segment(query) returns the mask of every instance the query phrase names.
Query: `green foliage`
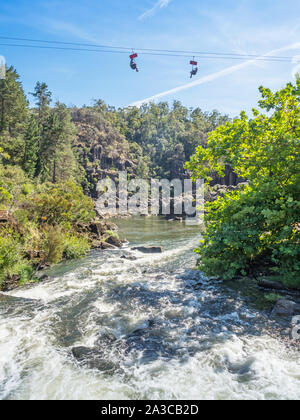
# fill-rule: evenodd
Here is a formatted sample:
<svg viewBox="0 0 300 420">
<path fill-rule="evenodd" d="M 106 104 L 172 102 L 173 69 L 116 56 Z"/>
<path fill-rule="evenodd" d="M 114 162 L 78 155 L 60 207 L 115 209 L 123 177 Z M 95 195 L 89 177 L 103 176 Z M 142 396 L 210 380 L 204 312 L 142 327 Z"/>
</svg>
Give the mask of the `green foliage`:
<svg viewBox="0 0 300 420">
<path fill-rule="evenodd" d="M 0 210 L 5 210 L 3 222 L 5 229 L 10 229 L 10 233 L 0 232 L 2 259 L 1 277 L 3 281 L 7 275 L 19 278 L 24 282 L 30 280 L 38 267 L 58 262 L 63 258 L 76 258 L 85 254 L 94 238 L 87 225 L 95 218 L 93 201 L 83 193 L 82 188 L 89 193 L 95 192 L 98 180 L 106 174 L 123 170 L 128 172 L 128 178 L 168 177 L 176 178 L 184 175 L 184 163 L 194 151 L 196 146 L 206 143 L 208 133 L 229 119 L 217 112 L 203 113 L 200 109 L 190 110 L 177 101 L 171 107 L 166 103 L 145 105 L 141 108 L 116 109 L 99 100 L 91 107 L 69 109 L 60 102 L 51 107 L 52 95 L 45 83 L 37 82 L 33 94 L 36 107 L 30 110 L 18 73 L 11 67 L 7 70 L 5 79 L 0 82 Z M 102 238 L 116 236 L 115 232 L 107 231 Z M 5 254 L 5 248 L 12 252 Z"/>
<path fill-rule="evenodd" d="M 122 138 L 114 147 L 114 151 L 119 151 L 114 158 L 114 152 L 109 152 L 109 146 L 112 142 L 113 138 L 110 131 L 107 137 L 109 143 L 107 147 L 101 135 L 101 143 L 104 147 L 102 155 L 111 156 L 117 161 L 121 154 L 129 160 L 134 165 L 127 168 L 128 172 L 140 177 L 178 178 L 184 174 L 184 163 L 194 152 L 196 147 L 201 144 L 206 144 L 207 134 L 218 126 L 228 121 L 228 117 L 220 115 L 217 111 L 210 113 L 204 113 L 199 108 L 192 110 L 183 106 L 179 101 L 175 101 L 171 108 L 166 102 L 155 104 L 144 105 L 140 108 L 135 107 L 116 110 L 105 105 L 102 101 L 98 101 L 93 108 L 84 109 L 85 113 L 90 115 L 89 119 L 83 117 L 83 110 L 74 112 L 73 117 L 78 122 L 90 122 L 93 115 L 93 126 L 99 124 L 94 120 L 109 122 L 118 129 L 119 133 L 124 136 L 129 144 L 128 150 L 126 150 L 126 144 Z M 120 144 L 122 139 L 124 147 L 120 154 Z M 107 166 L 104 157 L 101 161 L 102 166 Z M 105 127 L 107 133 L 109 128 Z"/>
<path fill-rule="evenodd" d="M 73 235 L 69 235 L 65 237 L 63 254 L 64 256 L 67 260 L 71 259 L 75 259 L 79 258 L 83 256 L 89 251 L 91 247 L 89 239 L 85 237 L 81 237 Z"/>
<path fill-rule="evenodd" d="M 118 237 L 118 234 L 115 232 L 111 230 L 106 230 L 105 233 L 107 235 L 110 237 Z"/>
<path fill-rule="evenodd" d="M 195 154 L 187 165 L 188 169 L 192 170 L 195 178 L 202 178 L 211 179 L 211 174 L 216 173 L 223 177 L 226 164 L 231 164 L 236 174 L 241 177 L 249 180 L 254 184 L 260 184 L 270 178 L 282 185 L 294 183 L 299 175 L 300 159 L 300 126 L 299 122 L 300 116 L 299 98 L 300 92 L 300 79 L 298 79 L 296 87 L 289 83 L 286 88 L 273 94 L 269 89 L 259 88 L 263 98 L 259 103 L 261 108 L 273 114 L 264 114 L 255 109 L 253 111 L 253 118 L 249 119 L 243 111 L 241 117 L 220 127 L 209 135 L 207 147 L 198 147 Z"/>
<path fill-rule="evenodd" d="M 299 192 L 299 186 L 296 192 L 292 188 L 285 190 L 269 181 L 258 189 L 249 188 L 245 191 L 238 191 L 228 195 L 224 198 L 220 198 L 207 207 L 208 213 L 205 218 L 207 228 L 202 243 L 197 251 L 200 255 L 199 266 L 210 276 L 216 276 L 226 279 L 231 279 L 239 275 L 249 275 L 257 268 L 261 271 L 279 274 L 283 283 L 287 285 L 297 284 L 299 280 L 300 262 L 300 250 L 299 235 L 296 226 L 300 213 L 300 201 L 295 200 Z"/>
<path fill-rule="evenodd" d="M 2 131 L 0 134 L 0 142 L 3 148 L 4 152 L 2 159 L 4 165 L 15 165 L 22 166 L 23 161 L 24 157 L 25 146 L 24 139 L 22 134 L 12 136 L 8 131 Z M 24 125 L 24 131 L 25 129 L 25 123 Z"/>
<path fill-rule="evenodd" d="M 16 274 L 20 266 L 23 262 L 22 255 L 22 249 L 19 241 L 17 237 L 14 237 L 13 233 L 10 230 L 0 231 L 0 287 L 7 275 Z"/>
<path fill-rule="evenodd" d="M 51 112 L 49 116 L 46 120 L 42 128 L 40 153 L 41 165 L 40 169 L 42 181 L 49 181 L 53 183 L 66 181 L 72 178 L 76 170 L 76 164 L 75 157 L 72 150 L 72 140 L 75 135 L 76 131 L 75 127 L 72 123 L 70 113 L 65 105 L 57 103 L 55 107 Z"/>
<path fill-rule="evenodd" d="M 61 261 L 63 256 L 64 246 L 65 242 L 65 238 L 61 228 L 58 226 L 52 226 L 45 228 L 43 233 L 42 246 L 43 258 L 42 262 L 52 265 L 57 263 Z"/>
<path fill-rule="evenodd" d="M 200 247 L 195 251 L 200 255 L 199 266 L 210 276 L 216 276 L 226 279 L 231 279 L 238 275 L 245 275 L 264 272 L 273 273 L 285 286 L 300 287 L 300 238 L 299 231 L 300 209 L 300 163 L 299 158 L 300 110 L 299 104 L 300 90 L 300 79 L 295 86 L 289 85 L 281 91 L 274 94 L 265 88 L 260 88 L 263 98 L 259 105 L 269 112 L 265 115 L 253 110 L 253 119 L 249 120 L 243 112 L 240 118 L 219 128 L 209 136 L 207 147 L 199 147 L 187 166 L 193 173 L 194 178 L 205 177 L 210 181 L 213 172 L 223 175 L 226 164 L 231 164 L 235 173 L 243 177 L 247 177 L 251 187 L 224 196 L 213 203 L 206 205 L 206 232 Z"/>
<path fill-rule="evenodd" d="M 28 115 L 27 102 L 21 83 L 19 80 L 19 75 L 13 67 L 9 67 L 6 71 L 6 78 L 0 81 L 0 136 L 5 130 L 9 132 L 11 136 L 15 136 L 24 130 L 24 121 L 26 121 Z"/>
<path fill-rule="evenodd" d="M 24 170 L 30 178 L 34 178 L 37 173 L 39 156 L 40 144 L 40 134 L 38 125 L 35 117 L 32 115 L 27 127 L 24 138 L 25 142 L 25 148 L 24 152 L 23 165 L 22 165 Z"/>
<path fill-rule="evenodd" d="M 275 303 L 279 300 L 282 299 L 282 296 L 278 294 L 272 293 L 268 294 L 267 293 L 264 297 L 267 302 L 271 303 Z"/>
<path fill-rule="evenodd" d="M 31 216 L 34 221 L 51 225 L 63 224 L 66 227 L 73 225 L 74 226 L 80 223 L 86 223 L 91 221 L 95 217 L 93 201 L 89 197 L 85 196 L 81 188 L 72 181 L 66 182 L 68 183 L 57 185 L 50 185 L 46 191 L 39 194 L 34 195 L 31 200 L 27 203 L 27 207 Z"/>
<path fill-rule="evenodd" d="M 9 205 L 10 199 L 11 201 L 11 196 L 9 192 L 4 188 L 1 186 L 0 187 L 0 209 L 1 209 L 5 208 L 8 203 Z M 1 181 L 0 180 L 0 185 L 1 185 Z"/>
<path fill-rule="evenodd" d="M 32 191 L 33 187 L 30 183 L 24 172 L 20 167 L 16 166 L 8 166 L 4 167 L 0 165 L 0 204 L 9 204 L 13 205 L 17 201 L 21 200 Z"/>
<path fill-rule="evenodd" d="M 29 93 L 35 98 L 36 105 L 39 113 L 39 119 L 41 123 L 42 121 L 46 115 L 49 109 L 49 105 L 51 104 L 52 98 L 52 94 L 48 89 L 48 87 L 46 83 L 37 82 L 33 93 Z"/>
</svg>

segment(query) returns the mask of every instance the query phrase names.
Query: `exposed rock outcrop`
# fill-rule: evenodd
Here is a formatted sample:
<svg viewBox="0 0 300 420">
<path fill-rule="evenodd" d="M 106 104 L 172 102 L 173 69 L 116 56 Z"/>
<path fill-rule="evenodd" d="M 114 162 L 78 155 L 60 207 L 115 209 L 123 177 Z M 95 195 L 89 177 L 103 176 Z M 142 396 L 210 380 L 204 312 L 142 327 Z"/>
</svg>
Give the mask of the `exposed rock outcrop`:
<svg viewBox="0 0 300 420">
<path fill-rule="evenodd" d="M 141 246 L 137 247 L 133 247 L 132 250 L 134 251 L 138 251 L 142 253 L 149 254 L 159 254 L 164 252 L 164 251 L 163 247 L 159 246 Z"/>
<path fill-rule="evenodd" d="M 92 249 L 112 249 L 119 248 L 123 246 L 123 242 L 121 240 L 118 236 L 117 231 L 118 233 L 118 227 L 114 224 L 108 221 L 104 220 L 98 221 L 100 220 L 96 220 L 88 224 L 82 224 L 78 225 L 79 230 L 83 233 L 88 233 L 92 240 Z"/>
<path fill-rule="evenodd" d="M 123 171 L 134 172 L 137 163 L 131 160 L 129 143 L 126 139 L 100 111 L 94 108 L 81 108 L 83 109 L 74 108 L 71 113 L 72 117 L 72 121 L 75 125 L 77 129 L 77 136 L 73 146 L 79 158 L 80 163 L 86 172 L 88 180 L 94 188 L 93 194 L 96 196 L 96 182 L 109 176 L 111 178 L 118 175 L 118 171 Z"/>
<path fill-rule="evenodd" d="M 272 312 L 271 316 L 274 317 L 290 317 L 294 315 L 296 311 L 297 305 L 295 302 L 285 299 L 281 299 L 279 300 L 278 300 Z"/>
</svg>

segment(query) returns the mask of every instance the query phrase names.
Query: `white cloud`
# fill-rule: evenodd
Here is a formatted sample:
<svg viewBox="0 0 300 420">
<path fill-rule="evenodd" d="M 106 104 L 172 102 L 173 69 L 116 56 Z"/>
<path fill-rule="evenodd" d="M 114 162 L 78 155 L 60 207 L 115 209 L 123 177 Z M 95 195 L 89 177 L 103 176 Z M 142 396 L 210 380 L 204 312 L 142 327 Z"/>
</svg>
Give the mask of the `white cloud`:
<svg viewBox="0 0 300 420">
<path fill-rule="evenodd" d="M 158 0 L 153 7 L 145 12 L 141 15 L 139 16 L 139 20 L 143 20 L 144 19 L 152 16 L 158 11 L 163 8 L 165 8 L 169 5 L 172 0 Z"/>
<path fill-rule="evenodd" d="M 181 91 L 189 89 L 193 87 L 201 85 L 205 83 L 213 81 L 219 78 L 236 72 L 253 64 L 257 64 L 261 58 L 262 58 L 278 54 L 282 52 L 295 49 L 300 48 L 300 42 L 298 42 L 269 52 L 254 59 L 252 59 L 237 65 L 229 67 L 223 70 L 211 74 L 203 77 L 192 82 L 172 89 L 167 91 L 162 92 L 151 97 L 133 103 L 128 106 L 140 106 L 147 103 L 153 102 L 158 99 L 169 95 L 177 93 Z"/>
</svg>

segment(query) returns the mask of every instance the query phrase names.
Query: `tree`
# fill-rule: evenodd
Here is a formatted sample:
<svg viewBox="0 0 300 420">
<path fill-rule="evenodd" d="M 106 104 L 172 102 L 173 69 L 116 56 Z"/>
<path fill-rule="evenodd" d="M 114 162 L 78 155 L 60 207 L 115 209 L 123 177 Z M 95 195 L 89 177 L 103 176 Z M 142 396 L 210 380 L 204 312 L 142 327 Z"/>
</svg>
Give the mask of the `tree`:
<svg viewBox="0 0 300 420">
<path fill-rule="evenodd" d="M 46 83 L 37 82 L 33 93 L 29 93 L 35 98 L 36 105 L 38 110 L 39 120 L 41 123 L 47 115 L 49 111 L 49 107 L 52 101 L 52 94 L 48 89 L 48 87 Z"/>
<path fill-rule="evenodd" d="M 300 287 L 300 232 L 299 228 L 300 208 L 300 78 L 295 85 L 289 84 L 278 92 L 272 93 L 270 89 L 260 88 L 262 99 L 259 104 L 263 112 L 253 109 L 253 119 L 249 119 L 243 111 L 240 117 L 220 127 L 209 135 L 206 147 L 199 146 L 187 166 L 193 173 L 194 178 L 206 178 L 208 183 L 211 179 L 211 174 L 216 172 L 223 177 L 226 164 L 231 164 L 234 172 L 239 176 L 249 180 L 249 187 L 227 195 L 212 204 L 207 204 L 206 229 L 203 242 L 197 251 L 200 255 L 199 265 L 209 275 L 230 279 L 238 275 L 244 275 L 258 271 L 264 273 L 277 275 L 279 280 L 289 286 Z"/>
<path fill-rule="evenodd" d="M 32 115 L 30 119 L 24 136 L 25 144 L 25 148 L 23 164 L 23 169 L 31 179 L 37 174 L 39 159 L 40 137 L 39 128 L 35 117 Z"/>
<path fill-rule="evenodd" d="M 71 147 L 73 139 L 76 133 L 76 129 L 71 121 L 70 113 L 66 106 L 58 102 L 55 107 L 51 112 L 44 125 L 43 126 L 40 155 L 41 161 L 41 172 L 42 180 L 47 181 L 55 182 L 68 180 L 73 176 L 76 169 L 76 161 Z"/>
<path fill-rule="evenodd" d="M 6 78 L 0 81 L 0 135 L 6 130 L 10 136 L 16 135 L 23 131 L 24 127 L 24 122 L 26 122 L 28 115 L 28 105 L 17 71 L 11 66 L 6 71 Z"/>
</svg>

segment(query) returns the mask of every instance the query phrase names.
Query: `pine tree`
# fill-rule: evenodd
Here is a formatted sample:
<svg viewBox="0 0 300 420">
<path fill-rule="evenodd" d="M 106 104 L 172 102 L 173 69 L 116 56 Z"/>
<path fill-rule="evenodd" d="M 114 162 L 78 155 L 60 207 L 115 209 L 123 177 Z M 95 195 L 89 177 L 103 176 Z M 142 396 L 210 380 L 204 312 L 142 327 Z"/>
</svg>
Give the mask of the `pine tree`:
<svg viewBox="0 0 300 420">
<path fill-rule="evenodd" d="M 19 76 L 16 70 L 12 67 L 7 69 L 5 79 L 0 80 L 0 134 L 7 130 L 10 136 L 15 136 L 24 130 L 24 124 L 28 117 L 28 103 L 25 96 L 21 82 L 19 80 Z"/>
<path fill-rule="evenodd" d="M 24 136 L 25 142 L 25 148 L 23 166 L 24 171 L 28 174 L 28 176 L 32 178 L 36 175 L 38 171 L 40 140 L 40 134 L 38 125 L 35 117 L 32 115 L 30 119 Z"/>
<path fill-rule="evenodd" d="M 52 101 L 52 94 L 48 89 L 48 87 L 46 83 L 37 82 L 33 93 L 29 93 L 35 98 L 36 105 L 38 110 L 39 120 L 40 125 L 48 115 L 49 113 L 49 107 Z"/>
<path fill-rule="evenodd" d="M 64 104 L 57 103 L 54 109 L 52 110 L 43 127 L 41 143 L 41 172 L 42 180 L 55 183 L 68 180 L 73 176 L 76 170 L 76 161 L 72 149 L 72 142 L 76 132 L 75 127 L 71 121 L 70 112 Z"/>
</svg>

